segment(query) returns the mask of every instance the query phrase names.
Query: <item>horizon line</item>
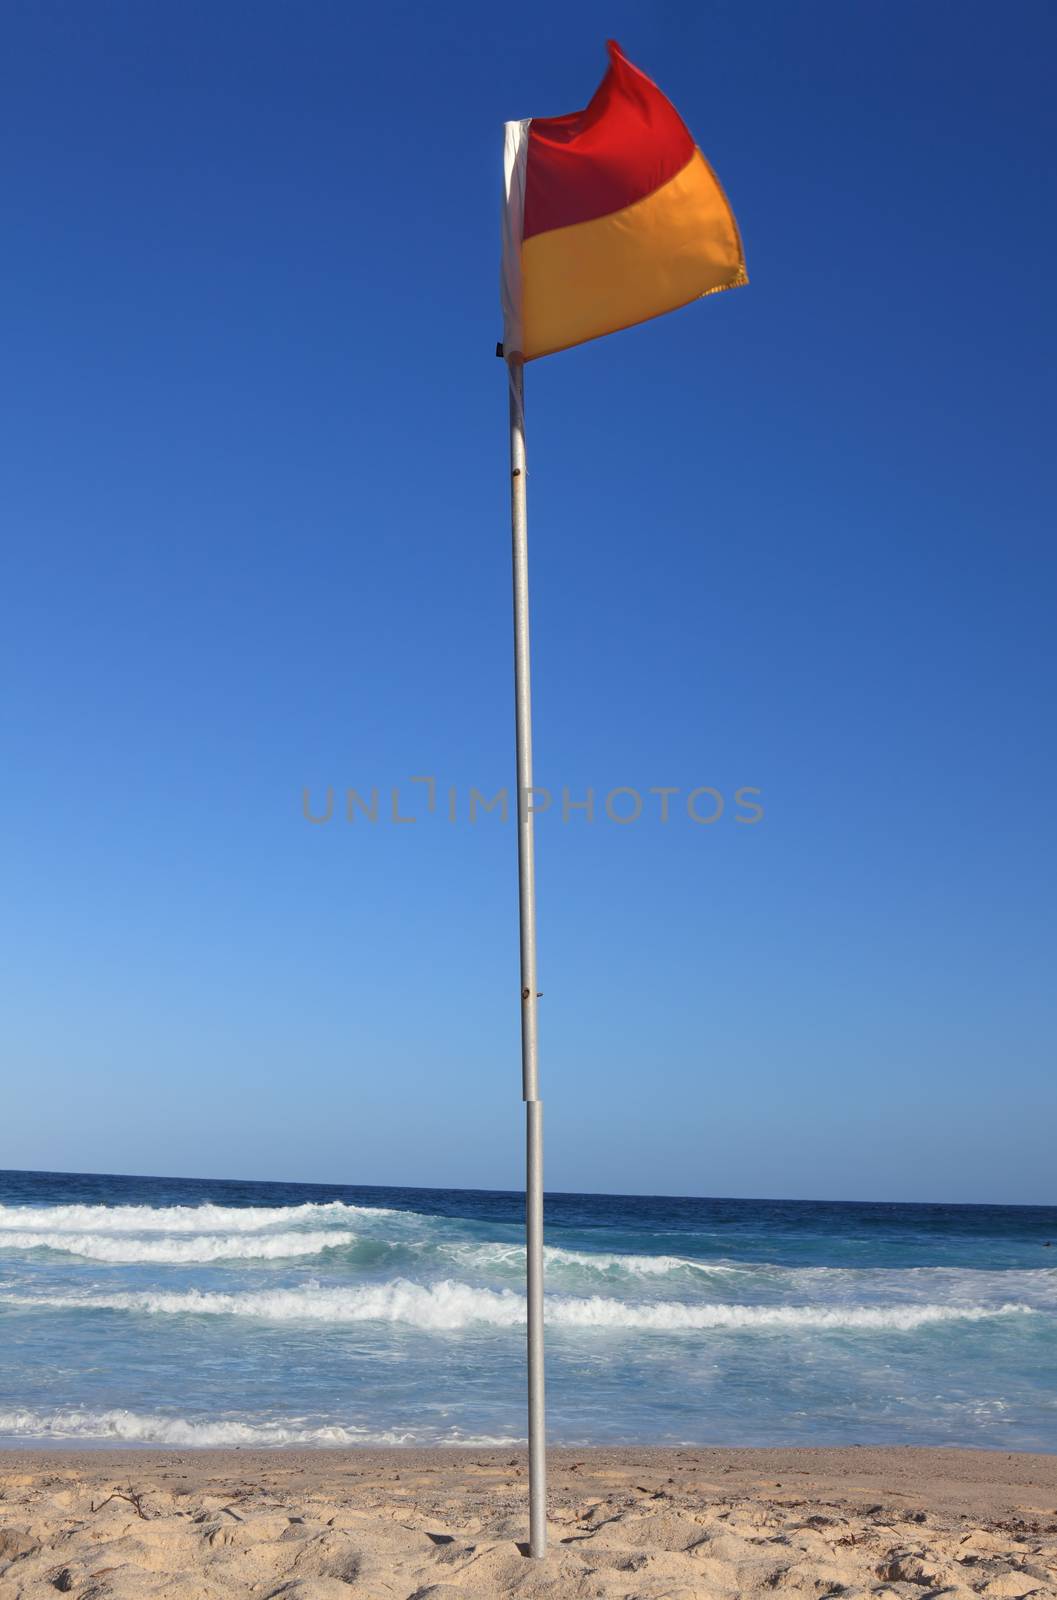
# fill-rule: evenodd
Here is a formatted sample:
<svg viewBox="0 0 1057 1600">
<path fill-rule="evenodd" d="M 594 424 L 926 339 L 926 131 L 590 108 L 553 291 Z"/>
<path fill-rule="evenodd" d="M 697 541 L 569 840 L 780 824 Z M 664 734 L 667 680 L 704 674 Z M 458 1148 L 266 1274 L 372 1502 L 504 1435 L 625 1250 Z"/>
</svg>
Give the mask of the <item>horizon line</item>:
<svg viewBox="0 0 1057 1600">
<path fill-rule="evenodd" d="M 6 1168 L 0 1168 L 0 1178 L 7 1176 L 74 1178 L 116 1178 L 144 1181 L 211 1184 L 252 1184 L 258 1186 L 394 1191 L 428 1194 L 464 1194 L 499 1195 L 523 1199 L 524 1192 L 521 1188 L 503 1189 L 475 1186 L 453 1186 L 394 1183 L 387 1184 L 295 1179 L 265 1179 L 238 1177 L 199 1177 L 186 1175 L 36 1168 Z M 691 1195 L 661 1192 L 643 1193 L 624 1191 L 546 1189 L 544 1193 L 555 1198 L 582 1198 L 690 1201 L 700 1203 L 827 1205 L 878 1207 L 914 1206 L 924 1208 L 1057 1210 L 1057 1202 L 992 1201 L 843 1199 L 835 1197 L 800 1197 L 776 1195 Z"/>
</svg>

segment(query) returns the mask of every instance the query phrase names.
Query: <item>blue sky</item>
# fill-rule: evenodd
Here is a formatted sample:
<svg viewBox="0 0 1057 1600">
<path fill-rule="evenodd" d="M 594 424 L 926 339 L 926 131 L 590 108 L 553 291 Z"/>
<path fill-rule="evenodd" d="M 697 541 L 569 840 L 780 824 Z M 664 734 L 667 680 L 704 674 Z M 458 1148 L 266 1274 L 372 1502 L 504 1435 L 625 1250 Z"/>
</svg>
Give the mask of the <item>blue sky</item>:
<svg viewBox="0 0 1057 1600">
<path fill-rule="evenodd" d="M 3 978 L 1 1166 L 516 1188 L 521 1179 L 514 831 L 494 817 L 466 820 L 468 790 L 511 783 L 513 765 L 505 378 L 495 357 L 501 122 L 584 105 L 602 72 L 608 34 L 671 95 L 721 175 L 746 239 L 751 287 L 533 366 L 527 372 L 537 774 L 554 792 L 677 786 L 671 821 L 539 820 L 542 1061 L 552 1189 L 1051 1202 L 1054 1091 L 1053 512 L 1054 11 L 1046 4 L 865 3 L 410 7 L 44 3 L 7 8 L 5 49 L 4 454 Z M 332 786 L 400 791 L 411 825 L 304 821 L 300 799 Z M 716 825 L 692 824 L 681 797 L 704 784 L 729 797 Z M 457 790 L 458 821 L 425 813 L 415 773 Z M 762 791 L 763 821 L 738 826 L 730 798 L 740 785 Z"/>
</svg>

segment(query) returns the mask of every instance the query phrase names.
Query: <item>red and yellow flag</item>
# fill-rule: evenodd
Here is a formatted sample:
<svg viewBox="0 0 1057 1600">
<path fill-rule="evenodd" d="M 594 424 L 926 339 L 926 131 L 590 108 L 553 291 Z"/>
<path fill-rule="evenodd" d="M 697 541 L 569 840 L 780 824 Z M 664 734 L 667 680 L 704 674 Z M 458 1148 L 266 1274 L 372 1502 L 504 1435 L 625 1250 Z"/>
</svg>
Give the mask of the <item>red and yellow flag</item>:
<svg viewBox="0 0 1057 1600">
<path fill-rule="evenodd" d="M 743 251 L 735 219 L 716 176 L 670 101 L 609 41 L 610 66 L 587 109 L 566 116 L 506 123 L 502 288 L 505 355 L 531 360 L 641 322 L 708 294 L 747 282 Z"/>
</svg>

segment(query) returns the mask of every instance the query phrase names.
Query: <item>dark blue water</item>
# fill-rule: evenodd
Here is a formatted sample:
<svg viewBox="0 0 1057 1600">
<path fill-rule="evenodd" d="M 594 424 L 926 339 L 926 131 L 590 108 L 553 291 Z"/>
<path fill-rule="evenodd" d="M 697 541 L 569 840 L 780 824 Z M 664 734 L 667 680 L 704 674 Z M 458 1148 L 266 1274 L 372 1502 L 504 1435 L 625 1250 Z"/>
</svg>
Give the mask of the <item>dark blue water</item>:
<svg viewBox="0 0 1057 1600">
<path fill-rule="evenodd" d="M 524 1436 L 522 1199 L 515 1194 L 56 1174 L 0 1173 L 0 1438 L 206 1443 L 514 1441 Z M 547 1199 L 548 1402 L 554 1440 L 713 1443 L 910 1443 L 1057 1450 L 1057 1208 L 890 1205 L 550 1194 Z"/>
</svg>

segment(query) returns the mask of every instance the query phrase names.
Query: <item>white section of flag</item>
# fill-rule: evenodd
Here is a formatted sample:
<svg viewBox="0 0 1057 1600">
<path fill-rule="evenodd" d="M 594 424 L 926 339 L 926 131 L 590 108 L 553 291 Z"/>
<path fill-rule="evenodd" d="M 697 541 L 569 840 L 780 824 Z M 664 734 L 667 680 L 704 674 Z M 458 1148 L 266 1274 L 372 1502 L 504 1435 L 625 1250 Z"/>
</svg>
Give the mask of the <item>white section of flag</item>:
<svg viewBox="0 0 1057 1600">
<path fill-rule="evenodd" d="M 531 119 L 505 123 L 504 156 L 504 196 L 502 230 L 501 298 L 504 322 L 504 355 L 521 354 L 523 342 L 521 252 L 523 231 L 529 126 Z"/>
</svg>

